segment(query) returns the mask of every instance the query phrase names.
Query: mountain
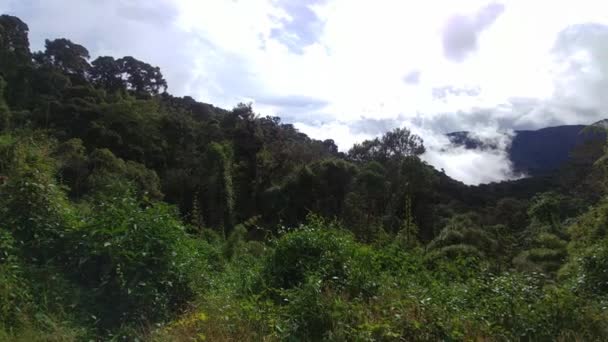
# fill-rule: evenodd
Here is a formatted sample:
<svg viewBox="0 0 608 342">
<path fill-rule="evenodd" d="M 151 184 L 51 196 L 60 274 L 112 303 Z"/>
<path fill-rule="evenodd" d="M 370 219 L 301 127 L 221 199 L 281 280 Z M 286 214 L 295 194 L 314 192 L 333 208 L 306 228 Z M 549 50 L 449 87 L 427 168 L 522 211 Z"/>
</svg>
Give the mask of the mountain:
<svg viewBox="0 0 608 342">
<path fill-rule="evenodd" d="M 605 142 L 606 135 L 603 129 L 607 120 L 603 120 L 592 125 L 598 127 L 598 130 L 585 130 L 586 125 L 567 125 L 543 128 L 536 130 L 522 130 L 516 131 L 508 151 L 515 172 L 531 175 L 542 175 L 554 171 L 568 161 L 573 150 L 586 144 L 596 144 Z M 461 131 L 447 134 L 452 144 L 470 149 L 487 148 L 496 148 L 492 144 L 484 141 L 470 133 Z"/>
</svg>

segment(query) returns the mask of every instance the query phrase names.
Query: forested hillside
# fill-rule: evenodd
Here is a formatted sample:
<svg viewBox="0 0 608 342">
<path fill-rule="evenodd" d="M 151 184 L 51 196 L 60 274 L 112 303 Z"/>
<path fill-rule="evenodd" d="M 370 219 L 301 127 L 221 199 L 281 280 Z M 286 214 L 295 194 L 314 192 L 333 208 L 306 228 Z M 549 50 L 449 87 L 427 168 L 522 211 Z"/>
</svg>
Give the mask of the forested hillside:
<svg viewBox="0 0 608 342">
<path fill-rule="evenodd" d="M 510 146 L 507 149 L 509 159 L 512 164 L 514 173 L 536 176 L 549 174 L 555 172 L 569 160 L 573 151 L 587 148 L 582 145 L 590 146 L 594 145 L 598 147 L 598 141 L 606 141 L 606 134 L 604 130 L 586 131 L 584 125 L 565 125 L 563 126 L 549 127 L 537 130 L 524 130 L 514 131 Z M 457 146 L 463 146 L 468 149 L 491 148 L 496 148 L 496 146 L 489 146 L 468 132 L 456 132 L 447 134 L 451 143 Z M 603 122 L 599 122 L 592 125 L 603 127 Z"/>
<path fill-rule="evenodd" d="M 45 51 L 30 51 L 27 25 L 18 18 L 2 14 L 0 18 L 0 341 L 287 341 L 586 340 L 608 340 L 608 248 L 607 155 L 602 142 L 595 139 L 572 150 L 570 161 L 554 173 L 520 180 L 472 187 L 459 183 L 421 160 L 425 142 L 404 127 L 352 147 L 347 153 L 340 153 L 332 140 L 315 141 L 278 118 L 259 115 L 246 103 L 227 111 L 186 97 L 172 96 L 160 69 L 132 56 L 91 58 L 86 48 L 65 38 L 46 41 Z M 590 127 L 582 134 L 596 134 L 598 127 Z"/>
</svg>

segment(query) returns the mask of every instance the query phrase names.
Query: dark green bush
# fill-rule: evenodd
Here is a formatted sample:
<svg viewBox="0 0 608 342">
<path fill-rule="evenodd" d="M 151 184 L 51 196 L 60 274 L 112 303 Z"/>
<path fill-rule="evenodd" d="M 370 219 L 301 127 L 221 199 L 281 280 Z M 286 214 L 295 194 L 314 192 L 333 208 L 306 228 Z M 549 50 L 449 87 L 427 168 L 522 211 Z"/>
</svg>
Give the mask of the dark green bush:
<svg viewBox="0 0 608 342">
<path fill-rule="evenodd" d="M 18 327 L 21 319 L 25 312 L 31 304 L 31 296 L 23 274 L 23 266 L 19 261 L 18 252 L 14 240 L 9 232 L 0 227 L 0 331 L 4 327 Z"/>
<path fill-rule="evenodd" d="M 578 260 L 580 264 L 580 272 L 578 283 L 582 288 L 592 293 L 604 295 L 608 294 L 608 240 L 602 240 L 601 242 L 587 249 Z"/>
<path fill-rule="evenodd" d="M 71 261 L 72 268 L 68 270 L 73 278 L 93 294 L 94 308 L 103 326 L 112 326 L 131 320 L 160 320 L 168 317 L 170 312 L 182 306 L 194 296 L 193 286 L 204 281 L 205 267 L 201 249 L 202 245 L 191 240 L 186 234 L 173 209 L 164 204 L 160 204 L 144 207 L 131 197 L 117 198 L 111 203 L 104 203 L 94 208 L 91 217 L 84 218 L 87 223 L 72 236 L 74 242 Z"/>
<path fill-rule="evenodd" d="M 373 250 L 356 243 L 351 235 L 334 227 L 322 228 L 323 222 L 312 222 L 312 223 L 284 235 L 277 240 L 273 249 L 267 258 L 262 273 L 265 284 L 271 288 L 289 289 L 300 286 L 309 276 L 315 276 L 324 282 L 330 282 L 334 288 L 346 290 L 352 295 L 368 295 L 373 293 L 377 287 L 379 263 Z"/>
<path fill-rule="evenodd" d="M 54 178 L 54 163 L 49 156 L 51 147 L 47 140 L 36 141 L 32 136 L 13 140 L 9 145 L 2 146 L 4 158 L 7 164 L 6 171 L 8 179 L 0 188 L 0 224 L 10 231 L 23 252 L 24 258 L 41 263 L 46 263 L 59 259 L 66 247 L 66 236 L 77 224 L 73 209 L 67 199 L 64 190 L 56 184 Z"/>
</svg>

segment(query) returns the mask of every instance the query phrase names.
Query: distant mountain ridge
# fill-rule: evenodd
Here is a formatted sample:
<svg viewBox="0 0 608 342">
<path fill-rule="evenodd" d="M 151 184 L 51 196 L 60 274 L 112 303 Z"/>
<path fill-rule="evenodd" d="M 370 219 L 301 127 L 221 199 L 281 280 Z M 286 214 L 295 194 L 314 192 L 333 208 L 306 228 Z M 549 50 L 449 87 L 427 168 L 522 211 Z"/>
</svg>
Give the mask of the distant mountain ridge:
<svg viewBox="0 0 608 342">
<path fill-rule="evenodd" d="M 543 128 L 536 130 L 522 130 L 516 131 L 508 151 L 515 173 L 524 173 L 530 175 L 537 175 L 546 174 L 556 170 L 568 161 L 571 151 L 576 147 L 587 142 L 606 139 L 606 134 L 604 130 L 608 125 L 608 120 L 602 120 L 592 125 L 603 129 L 583 131 L 588 125 L 567 125 Z M 465 131 L 446 134 L 452 144 L 470 149 L 487 148 L 493 148 L 497 147 L 485 142 Z"/>
</svg>

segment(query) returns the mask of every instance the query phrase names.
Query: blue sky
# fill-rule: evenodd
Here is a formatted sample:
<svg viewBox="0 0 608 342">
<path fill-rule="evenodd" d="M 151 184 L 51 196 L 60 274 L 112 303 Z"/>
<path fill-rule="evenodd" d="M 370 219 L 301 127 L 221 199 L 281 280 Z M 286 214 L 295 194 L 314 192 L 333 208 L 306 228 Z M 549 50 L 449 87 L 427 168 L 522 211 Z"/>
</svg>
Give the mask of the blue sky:
<svg viewBox="0 0 608 342">
<path fill-rule="evenodd" d="M 132 56 L 160 66 L 169 83 L 169 91 L 177 95 L 190 95 L 198 100 L 229 108 L 240 102 L 252 102 L 256 111 L 264 115 L 278 115 L 312 137 L 334 139 L 342 150 L 346 150 L 355 142 L 375 136 L 397 126 L 407 126 L 422 135 L 429 150 L 425 159 L 454 177 L 471 184 L 518 177 L 512 173 L 505 153 L 514 129 L 530 129 L 562 124 L 588 123 L 604 118 L 608 104 L 602 98 L 608 91 L 608 4 L 594 0 L 566 1 L 495 1 L 473 0 L 453 1 L 257 0 L 0 0 L 0 11 L 19 16 L 29 24 L 32 49 L 41 49 L 45 38 L 66 37 L 87 47 L 92 55 Z M 504 141 L 502 149 L 487 151 L 468 151 L 447 147 L 442 133 L 462 130 L 474 131 L 483 138 Z"/>
</svg>

